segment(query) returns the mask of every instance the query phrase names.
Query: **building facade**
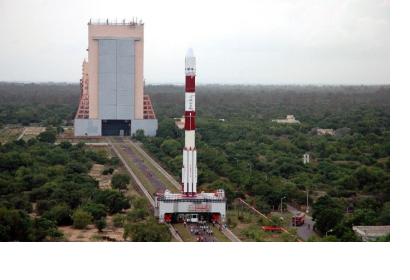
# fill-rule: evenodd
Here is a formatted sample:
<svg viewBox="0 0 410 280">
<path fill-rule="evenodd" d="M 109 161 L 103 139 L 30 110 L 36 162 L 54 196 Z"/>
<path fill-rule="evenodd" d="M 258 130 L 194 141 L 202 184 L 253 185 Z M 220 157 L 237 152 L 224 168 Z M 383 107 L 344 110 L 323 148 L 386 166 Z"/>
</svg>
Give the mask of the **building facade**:
<svg viewBox="0 0 410 280">
<path fill-rule="evenodd" d="M 275 122 L 285 124 L 300 124 L 300 121 L 296 120 L 294 116 L 295 115 L 288 115 L 287 114 L 286 119 L 278 119 L 274 120 Z"/>
<path fill-rule="evenodd" d="M 90 21 L 88 25 L 88 61 L 83 61 L 83 76 L 81 82 L 82 90 L 78 110 L 74 122 L 75 136 L 109 136 L 113 135 L 128 136 L 140 129 L 144 130 L 145 135 L 155 136 L 158 124 L 149 96 L 144 95 L 143 62 L 144 42 L 144 25 L 133 21 L 131 22 L 111 23 L 107 21 L 103 23 L 94 23 Z"/>
</svg>

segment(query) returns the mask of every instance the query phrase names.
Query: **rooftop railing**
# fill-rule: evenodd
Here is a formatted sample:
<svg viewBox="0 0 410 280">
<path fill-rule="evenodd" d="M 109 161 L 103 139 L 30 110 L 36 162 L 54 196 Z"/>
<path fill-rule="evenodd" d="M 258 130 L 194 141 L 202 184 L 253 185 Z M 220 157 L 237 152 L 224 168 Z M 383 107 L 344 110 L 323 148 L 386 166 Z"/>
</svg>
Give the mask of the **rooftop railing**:
<svg viewBox="0 0 410 280">
<path fill-rule="evenodd" d="M 138 22 L 138 19 L 136 17 L 129 20 L 125 19 L 123 19 L 119 21 L 117 19 L 113 20 L 108 19 L 94 19 L 96 20 L 91 19 L 89 20 L 88 25 L 110 25 L 129 26 L 137 26 L 144 25 L 144 24 L 141 19 Z"/>
</svg>

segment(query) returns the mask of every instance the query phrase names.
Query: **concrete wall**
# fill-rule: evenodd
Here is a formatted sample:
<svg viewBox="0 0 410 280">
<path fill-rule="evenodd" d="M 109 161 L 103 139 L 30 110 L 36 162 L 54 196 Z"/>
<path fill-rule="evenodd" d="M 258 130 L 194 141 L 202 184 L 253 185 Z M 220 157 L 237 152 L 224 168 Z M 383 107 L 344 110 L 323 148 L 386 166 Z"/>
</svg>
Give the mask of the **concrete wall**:
<svg viewBox="0 0 410 280">
<path fill-rule="evenodd" d="M 74 119 L 74 136 L 101 136 L 101 119 Z M 157 119 L 147 119 L 139 120 L 135 119 L 131 121 L 131 135 L 139 129 L 143 129 L 146 136 L 155 136 L 158 127 L 158 123 Z"/>
<path fill-rule="evenodd" d="M 131 120 L 131 135 L 135 133 L 137 129 L 143 129 L 146 136 L 155 136 L 158 128 L 158 123 L 157 119 L 145 119 L 141 120 L 135 119 L 133 120 Z"/>
<path fill-rule="evenodd" d="M 75 119 L 74 122 L 74 135 L 77 136 L 101 136 L 101 120 L 97 119 Z"/>
</svg>

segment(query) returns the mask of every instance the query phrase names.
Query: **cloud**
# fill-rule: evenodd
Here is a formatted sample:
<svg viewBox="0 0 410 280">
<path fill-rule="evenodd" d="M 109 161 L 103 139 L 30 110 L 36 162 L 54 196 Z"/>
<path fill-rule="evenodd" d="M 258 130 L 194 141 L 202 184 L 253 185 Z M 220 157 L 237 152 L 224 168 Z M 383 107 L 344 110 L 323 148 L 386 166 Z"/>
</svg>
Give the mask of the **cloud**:
<svg viewBox="0 0 410 280">
<path fill-rule="evenodd" d="M 148 82 L 162 83 L 169 82 L 183 82 L 184 53 L 189 46 L 194 48 L 198 61 L 199 83 L 317 83 L 346 84 L 389 83 L 390 76 L 389 63 L 389 2 L 382 0 L 337 0 L 217 1 L 138 1 L 130 0 L 114 1 L 50 1 L 1 0 L 0 5 L 0 43 L 1 47 L 0 58 L 0 80 L 49 81 L 78 81 L 81 74 L 81 62 L 86 55 L 87 41 L 87 23 L 90 18 L 107 18 L 119 20 L 137 16 L 145 21 L 145 77 Z"/>
</svg>

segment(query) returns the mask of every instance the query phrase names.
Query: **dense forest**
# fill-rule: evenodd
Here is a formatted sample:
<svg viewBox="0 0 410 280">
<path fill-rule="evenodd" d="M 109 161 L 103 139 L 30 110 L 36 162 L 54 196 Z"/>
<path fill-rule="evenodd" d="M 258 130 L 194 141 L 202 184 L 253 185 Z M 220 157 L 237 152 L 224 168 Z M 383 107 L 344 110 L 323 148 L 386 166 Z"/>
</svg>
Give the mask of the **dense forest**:
<svg viewBox="0 0 410 280">
<path fill-rule="evenodd" d="M 109 160 L 105 155 L 86 148 L 84 144 L 72 145 L 66 141 L 58 145 L 53 144 L 55 138 L 49 136 L 54 132 L 46 131 L 36 139 L 31 139 L 26 142 L 22 140 L 0 146 L 0 241 L 28 241 L 59 240 L 64 237 L 57 227 L 67 225 L 73 225 L 77 228 L 82 228 L 93 222 L 97 223 L 108 214 L 114 214 L 130 207 L 128 199 L 118 190 L 100 190 L 96 181 L 87 174 L 93 163 L 104 163 Z"/>
<path fill-rule="evenodd" d="M 40 123 L 46 126 L 50 125 L 53 126 L 63 125 L 67 123 L 71 123 L 74 117 L 79 98 L 80 86 L 78 85 L 60 83 L 56 84 L 51 83 L 47 84 L 4 83 L 0 82 L 0 128 L 5 124 L 18 124 L 27 125 L 31 123 Z"/>
<path fill-rule="evenodd" d="M 244 198 L 264 213 L 279 208 L 280 198 L 286 197 L 287 202 L 295 206 L 305 206 L 307 190 L 318 232 L 323 234 L 330 230 L 335 240 L 348 241 L 356 240 L 351 225 L 384 225 L 390 222 L 390 86 L 255 86 L 207 85 L 197 87 L 197 135 L 199 184 L 201 190 L 225 189 L 230 203 L 237 197 Z M 97 199 L 99 192 L 85 174 L 88 163 L 99 159 L 93 153 L 80 152 L 81 146 L 62 147 L 58 145 L 48 149 L 40 139 L 35 142 L 18 142 L 6 144 L 0 147 L 1 162 L 0 173 L 1 207 L 0 220 L 6 210 L 27 222 L 31 203 L 45 200 L 53 202 L 44 208 L 45 213 L 57 207 L 65 207 L 69 213 L 84 206 L 84 201 L 99 204 L 105 203 Z M 54 84 L 18 84 L 2 83 L 0 87 L 0 125 L 33 122 L 56 126 L 70 122 L 75 112 L 79 96 L 78 85 Z M 145 137 L 137 131 L 135 138 L 143 142 L 145 148 L 171 172 L 179 178 L 182 158 L 183 132 L 176 127 L 174 119 L 182 116 L 184 109 L 184 91 L 181 85 L 146 86 L 145 92 L 151 96 L 159 123 L 159 129 L 156 137 Z M 66 181 L 82 186 L 74 191 L 81 198 L 60 197 L 62 188 L 67 188 Z M 285 117 L 293 114 L 301 124 L 279 124 L 274 121 Z M 317 135 L 317 128 L 334 129 L 336 135 Z M 26 232 L 24 239 L 40 239 L 35 234 Z M 310 154 L 310 163 L 304 164 L 302 159 L 305 152 Z M 59 224 L 58 220 L 49 215 L 50 225 Z M 59 237 L 51 225 L 49 237 Z M 1 229 L 0 234 L 4 234 L 9 229 Z M 52 167 L 49 160 L 57 160 Z M 33 228 L 36 220 L 30 219 Z M 45 156 L 55 151 L 52 157 Z M 62 166 L 54 170 L 56 164 Z"/>
</svg>

